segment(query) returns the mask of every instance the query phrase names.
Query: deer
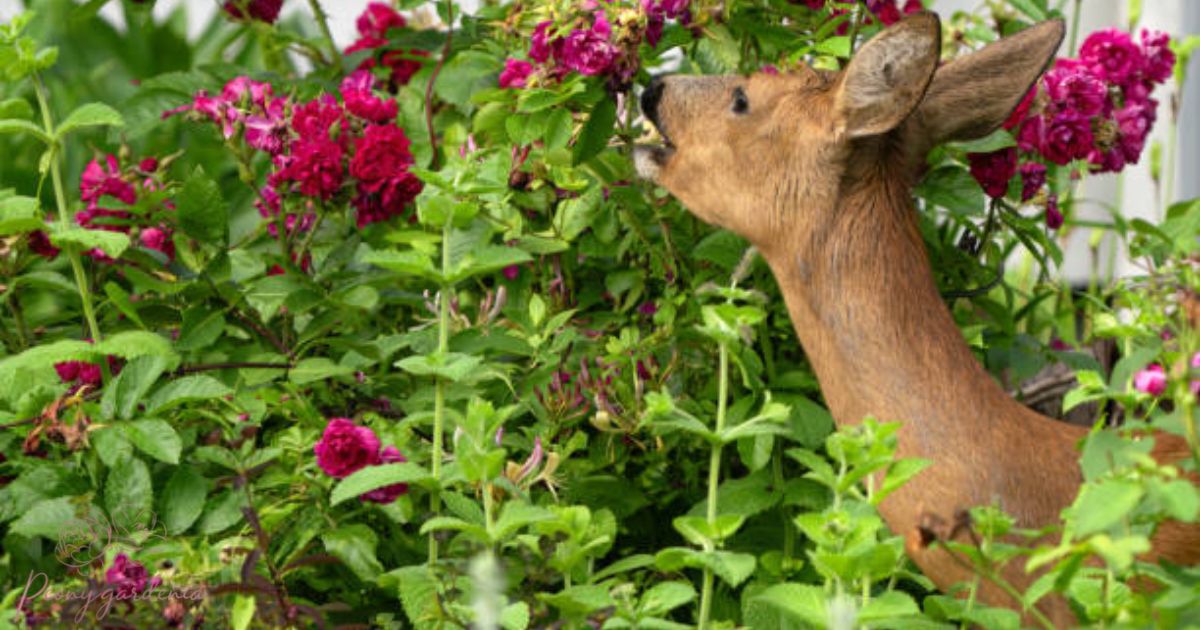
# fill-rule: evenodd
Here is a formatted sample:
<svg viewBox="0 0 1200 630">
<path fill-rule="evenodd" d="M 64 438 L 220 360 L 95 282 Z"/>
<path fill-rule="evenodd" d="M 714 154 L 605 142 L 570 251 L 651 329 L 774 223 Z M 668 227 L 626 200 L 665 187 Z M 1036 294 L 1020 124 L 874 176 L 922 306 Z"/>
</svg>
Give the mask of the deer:
<svg viewBox="0 0 1200 630">
<path fill-rule="evenodd" d="M 917 222 L 910 188 L 921 178 L 927 152 L 941 143 L 982 138 L 1001 126 L 1035 84 L 1061 45 L 1065 28 L 1061 20 L 1045 21 L 941 65 L 941 24 L 936 14 L 920 11 L 872 36 L 841 71 L 816 70 L 804 64 L 789 72 L 743 76 L 658 76 L 641 93 L 643 116 L 655 127 L 662 142 L 636 145 L 632 157 L 639 176 L 666 189 L 701 221 L 738 233 L 758 249 L 780 287 L 794 329 L 819 382 L 827 406 L 838 425 L 855 425 L 867 416 L 904 422 L 898 433 L 897 456 L 928 458 L 933 464 L 880 504 L 879 512 L 894 533 L 905 536 L 908 555 L 941 591 L 975 576 L 942 546 L 914 544 L 929 514 L 952 521 L 952 514 L 973 506 L 999 504 L 1022 528 L 1037 529 L 1057 522 L 1082 485 L 1078 445 L 1089 430 L 1040 415 L 1016 401 L 984 369 L 964 340 L 937 288 Z M 1148 558 L 1187 564 L 1200 563 L 1200 527 L 1167 521 L 1157 529 Z M 1050 595 L 1036 605 L 1058 627 L 1076 623 L 1067 599 Z M 1151 456 L 1169 463 L 1189 456 L 1185 441 L 1160 433 Z M 989 605 L 1020 609 L 1021 603 L 985 580 L 976 596 Z M 1023 592 L 1036 578 L 1013 561 L 1001 571 L 1005 580 Z"/>
</svg>

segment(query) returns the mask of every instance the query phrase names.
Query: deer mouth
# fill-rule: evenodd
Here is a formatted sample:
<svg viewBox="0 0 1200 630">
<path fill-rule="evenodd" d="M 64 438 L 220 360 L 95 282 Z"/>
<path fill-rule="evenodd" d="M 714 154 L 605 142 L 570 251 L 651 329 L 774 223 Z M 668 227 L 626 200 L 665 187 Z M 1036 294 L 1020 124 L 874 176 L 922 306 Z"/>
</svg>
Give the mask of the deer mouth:
<svg viewBox="0 0 1200 630">
<path fill-rule="evenodd" d="M 636 170 L 641 178 L 652 181 L 657 181 L 659 174 L 674 154 L 676 149 L 668 136 L 655 124 L 651 134 L 645 139 L 648 143 L 640 143 L 634 147 L 633 156 Z"/>
</svg>

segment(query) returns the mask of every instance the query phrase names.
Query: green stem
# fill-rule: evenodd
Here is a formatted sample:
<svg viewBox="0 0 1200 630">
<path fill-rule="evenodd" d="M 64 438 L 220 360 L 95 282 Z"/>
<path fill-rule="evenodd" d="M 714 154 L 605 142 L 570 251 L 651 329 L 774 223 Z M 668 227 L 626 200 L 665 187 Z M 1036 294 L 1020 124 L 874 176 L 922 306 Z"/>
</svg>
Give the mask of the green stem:
<svg viewBox="0 0 1200 630">
<path fill-rule="evenodd" d="M 721 444 L 712 445 L 710 457 L 710 466 L 707 493 L 706 519 L 709 525 L 714 527 L 717 516 L 717 493 L 719 482 L 721 459 Z M 728 348 L 723 342 L 719 347 L 718 402 L 715 431 L 718 435 L 723 431 L 726 412 L 726 401 L 728 393 Z M 711 611 L 713 584 L 713 572 L 708 568 L 704 569 L 698 626 L 698 630 L 707 630 Z M 705 551 L 712 551 L 711 543 L 706 545 Z"/>
<path fill-rule="evenodd" d="M 436 483 L 440 484 L 440 472 L 443 455 L 443 436 L 445 416 L 445 384 L 443 379 L 438 378 L 435 382 L 434 421 L 432 444 L 432 452 L 431 473 Z M 443 359 L 448 352 L 449 328 L 450 321 L 449 306 L 453 285 L 444 283 L 441 288 L 438 300 L 439 304 L 438 327 L 438 356 Z M 449 218 L 443 228 L 442 239 L 442 278 L 448 277 L 451 271 L 449 244 L 452 224 Z M 438 555 L 438 544 L 433 531 L 429 534 L 429 565 L 436 563 Z M 435 518 L 439 513 L 441 505 L 439 491 L 435 490 L 431 495 L 431 512 Z"/>
<path fill-rule="evenodd" d="M 1178 148 L 1178 120 L 1177 110 L 1178 96 L 1174 96 L 1171 108 L 1171 116 L 1167 132 L 1167 139 L 1166 156 L 1163 176 L 1162 203 L 1162 209 L 1159 217 L 1160 221 L 1166 218 L 1167 212 L 1174 200 L 1175 176 Z M 1177 84 L 1177 94 L 1182 93 L 1182 86 Z"/>
<path fill-rule="evenodd" d="M 309 0 L 309 4 L 325 39 L 329 46 L 331 55 L 330 60 L 330 64 L 337 64 L 340 57 L 340 53 L 329 26 L 327 16 L 318 0 Z"/>
<path fill-rule="evenodd" d="M 103 340 L 92 306 L 88 280 L 83 267 L 80 253 L 73 247 L 64 248 L 70 262 L 81 301 L 83 311 L 90 335 L 94 343 L 99 343 Z M 71 223 L 68 214 L 68 207 L 62 179 L 59 151 L 59 140 L 53 140 L 48 149 L 51 153 L 50 162 L 50 170 L 60 224 L 65 229 L 70 229 Z M 36 73 L 32 75 L 36 96 L 42 113 L 44 132 L 51 138 L 55 138 L 55 128 L 49 105 L 47 90 L 40 76 Z M 110 377 L 107 361 L 100 361 L 104 383 L 108 381 Z"/>
<path fill-rule="evenodd" d="M 1068 56 L 1074 55 L 1076 48 L 1080 23 L 1082 0 L 1075 0 L 1073 7 L 1071 31 L 1067 53 Z"/>
<path fill-rule="evenodd" d="M 789 506 L 781 505 L 780 509 L 783 520 L 784 539 L 783 544 L 783 561 L 782 566 L 786 570 L 794 553 L 795 539 L 795 528 L 792 523 L 792 511 Z M 772 454 L 772 465 L 773 487 L 776 492 L 783 492 L 784 481 L 783 472 L 783 444 L 777 441 Z"/>
</svg>

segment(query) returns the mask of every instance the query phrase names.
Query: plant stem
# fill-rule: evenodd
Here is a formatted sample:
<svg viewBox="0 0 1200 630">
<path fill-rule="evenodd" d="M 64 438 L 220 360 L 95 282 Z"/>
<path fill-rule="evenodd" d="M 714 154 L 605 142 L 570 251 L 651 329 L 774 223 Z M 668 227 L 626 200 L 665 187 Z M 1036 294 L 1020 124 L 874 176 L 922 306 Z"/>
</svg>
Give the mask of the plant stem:
<svg viewBox="0 0 1200 630">
<path fill-rule="evenodd" d="M 453 31 L 453 0 L 446 0 L 447 31 L 445 41 L 439 58 L 429 77 L 424 96 L 425 119 L 430 145 L 431 155 L 430 170 L 436 170 L 441 163 L 437 142 L 437 136 L 433 121 L 433 92 L 436 81 L 451 51 Z"/>
<path fill-rule="evenodd" d="M 781 505 L 780 509 L 783 520 L 784 537 L 783 544 L 783 565 L 785 570 L 794 553 L 795 539 L 795 528 L 792 522 L 792 511 L 787 505 Z M 773 479 L 772 483 L 775 491 L 783 493 L 784 481 L 782 468 L 783 450 L 783 445 L 777 440 L 772 456 L 772 473 Z"/>
<path fill-rule="evenodd" d="M 719 483 L 722 445 L 716 444 L 711 448 L 706 511 L 707 522 L 711 526 L 715 526 L 717 515 L 717 491 Z M 718 402 L 715 431 L 718 435 L 723 431 L 726 412 L 726 402 L 728 390 L 728 348 L 723 342 L 719 347 Z M 698 625 L 698 630 L 707 630 L 711 609 L 713 585 L 713 573 L 707 566 L 704 570 Z M 705 545 L 705 552 L 713 551 L 711 543 Z"/>
<path fill-rule="evenodd" d="M 435 377 L 434 423 L 432 440 L 431 471 L 433 477 L 440 489 L 440 471 L 443 454 L 443 437 L 445 414 L 445 382 L 441 377 Z M 438 345 L 437 354 L 443 360 L 448 352 L 449 328 L 450 321 L 449 308 L 450 296 L 453 288 L 449 283 L 443 283 L 438 298 L 439 305 L 438 324 Z M 451 219 L 447 219 L 442 235 L 442 278 L 448 277 L 450 273 L 450 256 L 449 243 L 452 225 Z M 429 543 L 429 565 L 436 563 L 438 555 L 438 544 L 434 532 L 430 532 Z M 441 510 L 439 489 L 431 493 L 431 511 L 435 518 Z"/>
<path fill-rule="evenodd" d="M 340 52 L 335 41 L 329 26 L 327 16 L 321 5 L 319 0 L 309 0 L 309 5 L 326 41 L 329 46 L 331 55 L 330 60 L 331 65 L 339 65 Z"/>
<path fill-rule="evenodd" d="M 1074 55 L 1077 46 L 1081 12 L 1081 8 L 1082 0 L 1074 0 L 1071 30 L 1067 53 L 1068 57 Z"/>
<path fill-rule="evenodd" d="M 80 253 L 72 246 L 64 248 L 70 262 L 78 291 L 80 295 L 83 312 L 93 343 L 100 343 L 102 338 L 92 305 L 88 282 L 83 266 Z M 51 153 L 50 169 L 59 220 L 63 229 L 69 229 L 71 225 L 68 215 L 68 207 L 62 181 L 61 168 L 59 157 L 59 141 L 54 139 L 48 149 Z M 51 138 L 55 138 L 55 128 L 49 105 L 47 90 L 39 74 L 34 73 L 32 77 L 36 95 L 42 114 L 44 131 Z M 106 360 L 100 360 L 103 382 L 110 380 L 109 368 Z"/>
</svg>

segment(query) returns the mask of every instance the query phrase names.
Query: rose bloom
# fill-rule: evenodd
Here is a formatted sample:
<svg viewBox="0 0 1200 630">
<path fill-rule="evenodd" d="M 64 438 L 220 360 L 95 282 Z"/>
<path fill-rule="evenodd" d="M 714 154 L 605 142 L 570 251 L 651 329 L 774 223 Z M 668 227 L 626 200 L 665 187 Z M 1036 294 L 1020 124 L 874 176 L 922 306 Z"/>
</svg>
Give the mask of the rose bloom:
<svg viewBox="0 0 1200 630">
<path fill-rule="evenodd" d="M 1044 164 L 1036 162 L 1029 162 L 1021 165 L 1018 169 L 1022 178 L 1022 202 L 1028 201 L 1033 198 L 1044 185 L 1046 181 L 1046 174 L 1047 170 Z"/>
<path fill-rule="evenodd" d="M 241 5 L 245 5 L 250 18 L 273 24 L 277 20 L 284 0 L 244 0 L 228 0 L 223 6 L 224 11 L 235 19 L 245 19 L 246 15 L 242 12 Z"/>
<path fill-rule="evenodd" d="M 1046 127 L 1042 140 L 1041 153 L 1050 161 L 1060 165 L 1065 165 L 1073 159 L 1087 158 L 1094 145 L 1094 140 L 1089 119 L 1076 111 L 1064 111 L 1056 115 Z"/>
<path fill-rule="evenodd" d="M 554 51 L 556 59 L 563 67 L 586 76 L 602 75 L 611 69 L 618 55 L 618 49 L 610 42 L 611 28 L 601 11 L 597 11 L 592 28 L 587 30 L 574 30 L 565 39 L 559 48 Z"/>
<path fill-rule="evenodd" d="M 328 422 L 321 439 L 313 446 L 319 467 L 329 476 L 340 479 L 378 461 L 380 443 L 376 435 L 369 428 L 357 426 L 354 422 L 346 418 L 333 418 Z"/>
<path fill-rule="evenodd" d="M 1145 62 L 1142 52 L 1129 34 L 1114 28 L 1109 28 L 1091 33 L 1080 48 L 1079 61 L 1087 65 L 1098 78 L 1120 86 L 1131 83 L 1139 77 Z"/>
<path fill-rule="evenodd" d="M 532 64 L 526 61 L 509 58 L 506 62 L 505 67 L 499 77 L 499 86 L 502 88 L 521 88 L 525 87 L 527 78 L 532 74 L 533 69 Z"/>
<path fill-rule="evenodd" d="M 341 187 L 344 180 L 344 170 L 342 162 L 343 150 L 340 144 L 319 136 L 311 139 L 301 138 L 293 142 L 284 170 L 280 173 L 283 178 L 299 183 L 298 188 L 302 194 L 327 200 L 333 197 Z"/>
<path fill-rule="evenodd" d="M 1134 378 L 1134 386 L 1137 390 L 1154 396 L 1158 396 L 1165 392 L 1167 381 L 1166 375 L 1161 365 L 1157 364 L 1151 364 L 1144 369 L 1137 372 Z"/>
<path fill-rule="evenodd" d="M 1063 110 L 1073 110 L 1084 116 L 1090 117 L 1101 113 L 1108 103 L 1108 93 L 1105 85 L 1088 71 L 1078 68 L 1057 67 L 1045 75 L 1043 80 L 1047 93 L 1055 108 Z"/>
<path fill-rule="evenodd" d="M 1141 43 L 1141 49 L 1145 59 L 1144 76 L 1151 81 L 1158 83 L 1164 82 L 1171 77 L 1176 61 L 1176 56 L 1169 46 L 1170 42 L 1169 36 L 1161 31 L 1153 31 L 1146 29 L 1141 29 L 1139 36 Z"/>
<path fill-rule="evenodd" d="M 1045 214 L 1045 221 L 1048 228 L 1053 229 L 1059 229 L 1063 224 L 1065 219 L 1058 207 L 1057 195 L 1052 194 L 1048 196 Z"/>
<path fill-rule="evenodd" d="M 968 154 L 971 174 L 991 198 L 1003 198 L 1007 191 L 1008 183 L 1016 173 L 1017 165 L 1017 151 L 1015 147 L 1011 147 L 989 153 L 974 153 Z"/>
<path fill-rule="evenodd" d="M 375 96 L 372 91 L 374 87 L 374 77 L 368 70 L 356 70 L 342 82 L 340 89 L 345 105 L 346 110 L 358 117 L 371 122 L 382 123 L 394 120 L 398 113 L 398 105 L 394 99 L 385 100 Z"/>
<path fill-rule="evenodd" d="M 358 195 L 352 202 L 358 211 L 357 220 L 359 227 L 400 215 L 422 189 L 422 183 L 407 169 L 414 162 L 408 148 L 409 142 L 402 129 L 394 125 L 371 125 L 356 142 L 355 153 L 350 163 L 350 173 L 358 182 Z"/>
<path fill-rule="evenodd" d="M 161 585 L 161 577 L 150 578 L 147 571 L 143 565 L 135 561 L 130 560 L 126 554 L 120 553 L 114 559 L 112 564 L 105 574 L 105 580 L 107 584 L 115 588 L 117 597 L 121 599 L 129 599 L 145 591 L 148 586 L 152 588 Z"/>
</svg>

